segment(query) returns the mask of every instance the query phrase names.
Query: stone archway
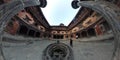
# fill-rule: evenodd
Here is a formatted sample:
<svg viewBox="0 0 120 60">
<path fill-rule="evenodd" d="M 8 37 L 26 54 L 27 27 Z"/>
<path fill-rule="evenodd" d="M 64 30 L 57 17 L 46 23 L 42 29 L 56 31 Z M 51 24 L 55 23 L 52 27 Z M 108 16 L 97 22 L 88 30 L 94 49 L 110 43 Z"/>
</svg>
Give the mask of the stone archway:
<svg viewBox="0 0 120 60">
<path fill-rule="evenodd" d="M 7 21 L 8 23 L 10 19 L 14 16 L 20 11 L 24 9 L 26 7 L 32 6 L 36 6 L 45 7 L 46 3 L 46 2 L 39 0 L 41 1 L 37 0 L 14 0 L 16 1 L 11 1 L 11 2 L 0 5 L 0 16 L 1 14 L 0 19 L 0 60 L 5 60 L 2 50 L 2 40 L 3 30 L 7 23 Z M 44 4 L 45 5 L 41 5 L 41 3 Z M 43 2 L 44 2 L 45 3 L 43 3 Z"/>
<path fill-rule="evenodd" d="M 35 1 L 31 0 L 27 1 L 23 0 L 24 1 L 20 0 L 22 1 L 17 0 L 19 1 L 11 1 L 10 3 L 6 3 L 2 5 L 0 5 L 0 11 L 2 11 L 0 14 L 2 14 L 2 16 L 0 16 L 0 34 L 1 34 L 3 29 L 7 22 L 9 22 L 10 19 L 16 14 L 20 11 L 24 9 L 26 7 L 38 5 L 40 5 L 40 2 L 37 0 L 33 0 Z"/>
<path fill-rule="evenodd" d="M 111 27 L 113 31 L 113 33 L 115 37 L 115 43 L 113 55 L 113 59 L 111 60 L 120 60 L 120 55 L 119 57 L 120 53 L 120 20 L 119 22 L 120 18 L 120 11 L 119 7 L 118 7 L 112 3 L 105 1 L 82 1 L 80 2 L 76 1 L 78 2 L 73 1 L 72 3 L 72 7 L 75 9 L 79 7 L 77 6 L 81 6 L 89 8 L 99 13 L 104 17 Z"/>
</svg>

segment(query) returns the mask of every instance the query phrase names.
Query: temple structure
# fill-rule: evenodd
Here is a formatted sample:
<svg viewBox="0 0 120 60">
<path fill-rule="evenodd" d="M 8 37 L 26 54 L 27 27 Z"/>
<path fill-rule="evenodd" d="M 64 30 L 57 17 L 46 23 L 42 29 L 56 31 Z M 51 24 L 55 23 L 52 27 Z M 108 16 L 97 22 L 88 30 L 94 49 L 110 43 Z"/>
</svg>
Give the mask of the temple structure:
<svg viewBox="0 0 120 60">
<path fill-rule="evenodd" d="M 60 24 L 59 26 L 50 26 L 45 17 L 44 16 L 44 15 L 39 7 L 40 6 L 30 6 L 32 7 L 27 7 L 22 10 L 19 12 L 13 17 L 12 17 L 10 21 L 7 25 L 5 31 L 13 35 L 23 35 L 27 36 L 43 38 L 60 39 L 77 38 L 79 38 L 95 36 L 106 34 L 112 33 L 111 29 L 110 29 L 109 25 L 103 17 L 104 16 L 102 16 L 98 13 L 88 8 L 82 7 L 76 15 L 68 26 L 64 26 L 64 24 Z M 120 4 L 119 1 L 108 1 L 113 3 L 116 4 L 119 8 Z M 6 3 L 12 0 L 5 0 L 4 3 Z M 2 5 L 2 0 L 1 3 Z"/>
<path fill-rule="evenodd" d="M 73 40 L 80 40 L 85 38 L 85 39 L 88 39 L 87 41 L 89 40 L 90 42 L 91 40 L 95 40 L 96 41 L 99 40 L 99 38 L 96 38 L 96 37 L 98 37 L 98 36 L 106 37 L 107 36 L 107 39 L 112 38 L 113 39 L 114 38 L 114 39 L 118 39 L 118 37 L 120 37 L 119 32 L 120 31 L 119 28 L 120 27 L 120 24 L 119 24 L 120 22 L 116 23 L 111 21 L 111 23 L 109 23 L 107 19 L 108 18 L 108 15 L 110 16 L 112 16 L 112 15 L 109 15 L 109 14 L 112 14 L 112 13 L 105 14 L 103 15 L 101 14 L 102 12 L 100 13 L 100 12 L 94 10 L 94 6 L 93 9 L 91 7 L 89 8 L 89 6 L 87 4 L 84 6 L 84 3 L 83 6 L 81 6 L 81 7 L 76 15 L 73 19 L 71 19 L 72 21 L 69 24 L 68 26 L 66 26 L 62 23 L 60 25 L 57 26 L 52 26 L 48 23 L 48 20 L 47 21 L 42 11 L 41 8 L 44 8 L 47 5 L 47 1 L 46 0 L 39 0 L 40 3 L 38 5 L 37 4 L 36 5 L 34 4 L 32 5 L 32 3 L 33 1 L 32 0 L 26 0 L 26 1 L 25 0 L 19 0 L 19 1 L 16 1 L 16 0 L 0 0 L 0 17 L 1 19 L 0 19 L 1 21 L 0 21 L 0 24 L 1 26 L 0 26 L 2 28 L 2 22 L 3 20 L 2 20 L 2 17 L 4 17 L 5 12 L 11 11 L 10 10 L 6 10 L 6 9 L 12 9 L 14 6 L 12 5 L 12 3 L 16 3 L 16 5 L 18 5 L 19 6 L 19 4 L 22 4 L 20 6 L 24 6 L 21 10 L 19 10 L 19 12 L 17 12 L 17 13 L 13 11 L 13 13 L 15 13 L 14 16 L 11 15 L 12 17 L 10 17 L 10 19 L 8 21 L 7 20 L 5 25 L 3 31 L 0 31 L 1 35 L 4 32 L 4 34 L 12 35 L 12 36 L 24 36 L 24 37 L 30 37 L 34 39 L 35 38 L 35 39 L 38 38 L 38 39 L 41 39 L 44 40 L 45 38 L 46 40 L 69 40 L 69 39 L 73 39 Z M 109 3 L 114 5 L 114 7 L 117 7 L 118 10 L 116 10 L 116 13 L 118 13 L 118 15 L 119 17 L 116 17 L 120 19 L 120 10 L 119 9 L 120 8 L 120 0 L 101 0 L 99 1 L 99 0 L 90 0 L 90 1 L 98 2 L 99 5 L 100 3 L 102 4 L 103 2 L 104 4 L 109 5 L 109 4 L 106 4 L 106 3 Z M 112 57 L 113 57 L 113 60 L 120 60 L 120 56 L 119 56 L 120 54 L 119 54 L 120 52 L 119 52 L 120 51 L 120 47 L 119 46 L 120 45 L 120 41 L 119 41 L 120 39 L 115 42 L 116 44 L 115 47 L 116 49 L 113 49 L 114 51 L 113 51 L 114 52 Z M 77 9 L 79 7 L 79 5 L 82 5 L 82 3 L 80 3 L 80 1 L 82 2 L 83 1 L 83 3 L 88 2 L 89 0 L 80 0 L 81 1 L 73 0 L 71 4 L 72 6 L 71 7 L 73 7 L 74 9 Z M 113 8 L 113 10 L 110 10 L 109 6 L 108 6 L 108 10 L 113 11 L 115 9 Z M 112 18 L 109 18 L 109 19 L 113 19 L 114 22 L 114 17 L 117 18 L 114 16 Z M 55 50 L 54 49 L 50 51 L 57 51 L 57 48 Z M 58 45 L 59 47 L 64 50 L 64 48 L 60 47 L 60 45 Z M 70 49 L 71 52 L 71 49 L 67 47 L 65 47 L 66 49 Z M 91 39 L 91 37 L 95 37 L 95 39 Z M 45 59 L 45 58 L 48 58 L 46 57 L 44 58 L 44 60 L 49 60 L 49 59 Z M 12 6 L 7 7 L 7 4 Z M 106 12 L 106 10 L 105 10 L 103 8 L 104 12 Z M 113 28 L 114 26 L 115 25 L 116 27 L 115 27 L 116 29 Z M 103 38 L 103 39 L 100 39 L 100 40 L 106 40 Z M 33 0 L 37 2 L 38 0 Z M 8 16 L 6 14 L 7 18 L 10 16 Z M 67 54 L 67 53 L 61 50 L 63 52 Z M 3 41 L 7 41 L 3 39 Z M 113 31 L 116 30 L 117 32 Z M 118 25 L 115 25 L 115 24 L 118 24 Z M 64 59 L 67 60 L 67 58 Z M 30 6 L 29 4 L 31 4 Z M 100 5 L 101 7 L 102 5 Z M 104 7 L 105 5 L 103 5 Z M 107 16 L 106 18 L 105 16 Z M 118 28 L 118 30 L 116 30 Z M 90 38 L 91 40 L 89 40 Z M 83 42 L 84 40 L 82 40 Z M 114 58 L 113 56 L 115 56 Z M 17 60 L 19 60 L 18 58 Z M 70 60 L 69 58 L 68 60 Z M 79 58 L 78 60 L 80 60 Z M 86 58 L 85 60 L 87 60 Z M 103 60 L 105 60 L 104 58 Z M 62 44 L 62 43 L 59 43 Z M 52 53 L 49 53 L 52 54 Z M 4 58 L 4 56 L 3 57 Z"/>
</svg>

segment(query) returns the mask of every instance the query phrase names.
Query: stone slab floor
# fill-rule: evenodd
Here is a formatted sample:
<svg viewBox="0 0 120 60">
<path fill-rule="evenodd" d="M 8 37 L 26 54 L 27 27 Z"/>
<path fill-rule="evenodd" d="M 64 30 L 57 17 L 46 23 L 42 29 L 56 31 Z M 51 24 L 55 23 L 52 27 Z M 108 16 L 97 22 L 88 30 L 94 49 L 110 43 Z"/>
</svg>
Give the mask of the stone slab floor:
<svg viewBox="0 0 120 60">
<path fill-rule="evenodd" d="M 45 40 L 41 41 L 34 41 L 34 42 L 30 44 L 16 43 L 4 43 L 3 46 L 4 44 L 3 50 L 5 57 L 6 60 L 42 60 L 42 53 L 45 48 L 50 44 L 55 42 L 57 41 L 51 40 Z M 113 51 L 114 43 L 113 41 L 109 41 L 95 42 L 86 42 L 74 41 L 73 44 L 73 48 L 72 48 L 74 52 L 74 59 L 77 60 L 111 60 L 112 55 Z M 62 42 L 69 45 L 69 41 L 63 41 L 62 39 L 61 43 Z"/>
</svg>

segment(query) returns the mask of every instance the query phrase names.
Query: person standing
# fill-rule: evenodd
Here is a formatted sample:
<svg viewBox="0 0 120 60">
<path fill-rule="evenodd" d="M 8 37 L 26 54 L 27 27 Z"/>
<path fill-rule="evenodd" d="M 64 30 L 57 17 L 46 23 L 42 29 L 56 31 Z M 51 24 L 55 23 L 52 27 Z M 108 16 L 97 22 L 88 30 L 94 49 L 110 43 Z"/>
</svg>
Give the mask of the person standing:
<svg viewBox="0 0 120 60">
<path fill-rule="evenodd" d="M 74 40 L 70 39 L 70 46 L 73 47 L 73 41 Z"/>
</svg>

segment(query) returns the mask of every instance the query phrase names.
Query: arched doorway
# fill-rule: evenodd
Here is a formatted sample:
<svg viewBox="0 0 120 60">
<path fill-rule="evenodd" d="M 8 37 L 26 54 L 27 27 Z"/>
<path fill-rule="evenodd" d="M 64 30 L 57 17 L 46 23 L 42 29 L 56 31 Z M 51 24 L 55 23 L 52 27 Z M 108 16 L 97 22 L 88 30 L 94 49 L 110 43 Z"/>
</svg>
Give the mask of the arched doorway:
<svg viewBox="0 0 120 60">
<path fill-rule="evenodd" d="M 28 36 L 32 36 L 30 37 L 35 36 L 35 31 L 34 30 L 30 30 L 28 34 Z"/>
<path fill-rule="evenodd" d="M 40 32 L 36 32 L 35 38 L 36 37 L 40 37 Z"/>
<path fill-rule="evenodd" d="M 87 36 L 87 32 L 86 31 L 82 31 L 81 34 L 82 38 L 88 37 Z"/>
<path fill-rule="evenodd" d="M 20 26 L 19 34 L 22 35 L 27 35 L 28 28 L 25 26 Z"/>
<path fill-rule="evenodd" d="M 91 28 L 87 30 L 89 36 L 96 36 L 95 29 L 93 28 Z"/>
</svg>

